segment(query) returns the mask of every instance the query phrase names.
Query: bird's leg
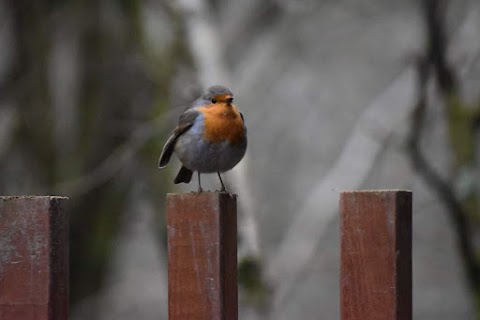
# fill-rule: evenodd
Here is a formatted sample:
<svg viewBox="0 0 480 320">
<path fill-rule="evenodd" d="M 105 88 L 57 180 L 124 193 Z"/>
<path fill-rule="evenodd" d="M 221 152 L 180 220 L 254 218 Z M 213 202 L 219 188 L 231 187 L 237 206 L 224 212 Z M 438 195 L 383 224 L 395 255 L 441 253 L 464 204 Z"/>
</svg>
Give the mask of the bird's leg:
<svg viewBox="0 0 480 320">
<path fill-rule="evenodd" d="M 197 171 L 198 175 L 198 182 L 199 186 L 198 191 L 199 193 L 203 192 L 203 190 L 201 186 L 201 183 L 200 172 Z"/>
<path fill-rule="evenodd" d="M 221 188 L 220 192 L 228 192 L 223 182 L 221 177 L 220 172 L 217 172 L 219 178 L 222 186 L 222 190 Z"/>
</svg>

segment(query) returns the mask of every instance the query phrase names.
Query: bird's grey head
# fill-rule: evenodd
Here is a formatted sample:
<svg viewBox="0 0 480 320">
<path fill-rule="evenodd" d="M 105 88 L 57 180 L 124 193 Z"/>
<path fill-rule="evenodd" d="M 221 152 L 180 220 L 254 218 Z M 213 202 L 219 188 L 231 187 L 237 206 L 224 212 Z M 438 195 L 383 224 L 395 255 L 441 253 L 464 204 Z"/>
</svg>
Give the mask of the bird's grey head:
<svg viewBox="0 0 480 320">
<path fill-rule="evenodd" d="M 215 97 L 226 96 L 233 96 L 233 95 L 232 91 L 228 88 L 224 86 L 219 85 L 215 85 L 208 88 L 202 98 L 209 101 L 215 98 Z"/>
</svg>

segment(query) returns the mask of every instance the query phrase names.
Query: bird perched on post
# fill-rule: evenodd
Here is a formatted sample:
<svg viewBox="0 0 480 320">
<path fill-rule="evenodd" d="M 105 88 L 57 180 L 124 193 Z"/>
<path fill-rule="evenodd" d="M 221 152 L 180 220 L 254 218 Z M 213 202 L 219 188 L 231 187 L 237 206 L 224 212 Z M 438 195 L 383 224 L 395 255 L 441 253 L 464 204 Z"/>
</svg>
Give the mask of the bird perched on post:
<svg viewBox="0 0 480 320">
<path fill-rule="evenodd" d="M 237 165 L 244 156 L 247 145 L 246 129 L 243 116 L 233 103 L 233 93 L 226 87 L 217 85 L 211 87 L 200 97 L 180 116 L 178 124 L 164 145 L 159 161 L 159 169 L 167 166 L 173 152 L 177 155 L 182 164 L 181 168 L 174 181 L 175 185 L 182 182 L 189 183 L 195 170 L 198 174 L 199 192 L 203 191 L 201 186 L 200 173 L 217 173 L 222 186 L 221 191 L 227 191 L 220 174 L 231 169 Z"/>
</svg>

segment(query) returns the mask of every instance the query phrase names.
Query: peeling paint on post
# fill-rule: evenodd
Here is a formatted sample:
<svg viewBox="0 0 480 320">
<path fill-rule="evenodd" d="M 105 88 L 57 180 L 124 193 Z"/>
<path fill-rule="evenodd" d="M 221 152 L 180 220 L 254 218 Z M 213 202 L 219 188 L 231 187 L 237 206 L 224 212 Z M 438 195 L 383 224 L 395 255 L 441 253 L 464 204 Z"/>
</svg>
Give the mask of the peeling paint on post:
<svg viewBox="0 0 480 320">
<path fill-rule="evenodd" d="M 66 201 L 65 197 L 42 196 L 38 197 L 30 196 L 20 197 L 0 197 L 0 320 L 64 320 L 68 319 L 69 297 L 68 274 L 68 216 L 64 208 Z"/>
<path fill-rule="evenodd" d="M 342 320 L 412 320 L 412 195 L 410 191 L 394 190 L 378 191 L 362 191 L 342 192 L 340 198 L 341 232 L 341 242 L 340 303 Z"/>
<path fill-rule="evenodd" d="M 236 320 L 238 316 L 237 285 L 237 235 L 236 212 L 236 198 L 228 193 L 204 192 L 205 193 L 169 194 L 167 198 L 168 232 L 168 262 L 169 320 L 181 320 L 185 319 L 196 320 Z"/>
</svg>

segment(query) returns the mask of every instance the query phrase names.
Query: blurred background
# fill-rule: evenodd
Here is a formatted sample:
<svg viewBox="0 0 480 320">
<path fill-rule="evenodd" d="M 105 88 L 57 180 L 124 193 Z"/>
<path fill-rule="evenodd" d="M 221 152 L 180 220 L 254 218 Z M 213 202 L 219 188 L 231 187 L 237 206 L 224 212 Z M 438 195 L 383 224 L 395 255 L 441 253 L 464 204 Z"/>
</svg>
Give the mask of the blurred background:
<svg viewBox="0 0 480 320">
<path fill-rule="evenodd" d="M 70 196 L 71 232 L 71 287 L 72 319 L 167 319 L 165 193 L 196 190 L 196 178 L 191 185 L 174 186 L 172 180 L 181 164 L 173 162 L 166 171 L 157 170 L 158 154 L 184 108 L 207 86 L 220 83 L 231 87 L 248 126 L 249 148 L 243 163 L 225 175 L 229 188 L 239 195 L 239 239 L 240 319 L 339 319 L 339 248 L 338 193 L 346 189 L 408 188 L 414 192 L 413 273 L 414 319 L 480 319 L 480 204 L 479 200 L 480 112 L 480 2 L 476 0 L 339 0 L 223 0 L 0 0 L 0 194 L 53 194 Z M 208 189 L 219 188 L 217 179 L 204 180 Z"/>
</svg>

